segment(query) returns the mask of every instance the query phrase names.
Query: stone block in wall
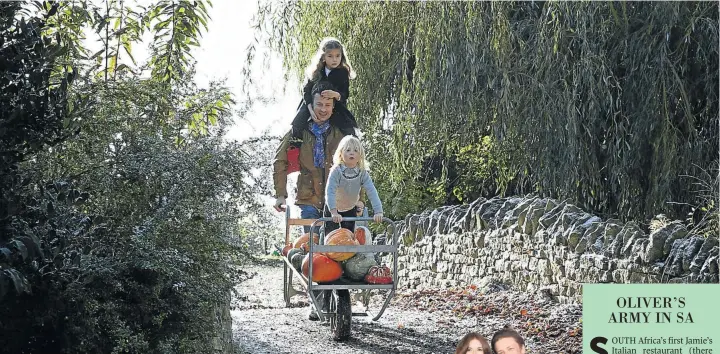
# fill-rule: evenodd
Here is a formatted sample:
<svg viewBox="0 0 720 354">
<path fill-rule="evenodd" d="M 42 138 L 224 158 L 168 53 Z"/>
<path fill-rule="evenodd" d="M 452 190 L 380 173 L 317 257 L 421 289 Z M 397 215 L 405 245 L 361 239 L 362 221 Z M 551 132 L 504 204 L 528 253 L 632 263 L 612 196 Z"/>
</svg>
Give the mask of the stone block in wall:
<svg viewBox="0 0 720 354">
<path fill-rule="evenodd" d="M 452 213 L 450 219 L 450 227 L 449 231 L 456 233 L 462 233 L 470 230 L 468 229 L 471 223 L 467 220 L 472 219 L 469 212 L 472 208 L 472 205 L 462 205 L 455 208 Z"/>
<path fill-rule="evenodd" d="M 594 266 L 599 269 L 602 270 L 606 270 L 610 269 L 610 259 L 607 257 L 603 255 L 595 255 L 594 257 L 593 255 L 594 262 Z"/>
<path fill-rule="evenodd" d="M 669 225 L 675 226 L 669 232 L 669 234 L 665 242 L 663 249 L 663 258 L 667 257 L 669 254 L 675 241 L 675 240 L 687 237 L 688 231 L 684 225 L 677 223 L 673 223 Z"/>
<path fill-rule="evenodd" d="M 537 244 L 547 244 L 549 241 L 549 237 L 548 233 L 544 230 L 539 230 L 529 239 L 532 240 Z"/>
<path fill-rule="evenodd" d="M 484 248 L 485 246 L 485 233 L 480 233 L 475 235 L 474 235 L 473 239 L 474 245 L 475 247 L 480 248 Z"/>
<path fill-rule="evenodd" d="M 433 234 L 426 232 L 429 230 L 430 226 L 431 219 L 430 216 L 432 212 L 430 211 L 420 214 L 418 231 L 422 231 L 425 234 Z"/>
<path fill-rule="evenodd" d="M 482 214 L 480 210 L 480 208 L 479 208 L 474 212 L 473 219 L 475 223 L 474 231 L 480 231 L 488 229 L 489 227 L 488 221 L 484 219 Z"/>
<path fill-rule="evenodd" d="M 519 264 L 519 268 L 525 270 L 530 270 L 530 265 L 529 265 L 531 257 L 523 257 L 520 262 Z M 535 257 L 531 258 L 534 259 L 534 258 Z"/>
<path fill-rule="evenodd" d="M 560 216 L 563 209 L 567 204 L 566 202 L 560 202 L 562 203 L 555 204 L 551 210 L 545 212 L 543 216 L 539 219 L 539 223 L 538 228 L 546 229 L 550 229 L 556 223 Z M 548 232 L 552 232 L 552 230 L 548 230 Z"/>
<path fill-rule="evenodd" d="M 614 240 L 615 240 L 623 229 L 623 225 L 619 223 L 610 222 L 606 222 L 604 228 L 602 235 L 603 241 L 603 248 L 607 247 L 612 244 Z"/>
<path fill-rule="evenodd" d="M 503 222 L 505 218 L 506 214 L 512 211 L 517 205 L 523 201 L 523 198 L 517 197 L 509 197 L 511 198 L 506 198 L 504 202 L 493 218 L 494 222 L 494 226 L 497 228 L 503 228 Z"/>
<path fill-rule="evenodd" d="M 522 232 L 528 235 L 534 235 L 538 230 L 539 221 L 541 217 L 545 214 L 545 208 L 547 204 L 547 199 L 535 199 L 528 208 L 525 213 L 523 222 L 522 227 Z"/>
<path fill-rule="evenodd" d="M 436 235 L 438 236 L 434 236 L 429 242 L 435 249 L 440 249 L 447 243 L 441 235 Z"/>
<path fill-rule="evenodd" d="M 486 201 L 482 203 L 478 210 L 476 215 L 479 215 L 479 218 L 483 220 L 484 228 L 490 227 L 494 228 L 495 216 L 502 206 L 506 198 L 500 198 L 496 197 Z"/>
<path fill-rule="evenodd" d="M 460 234 L 466 231 L 463 222 L 463 218 L 467 211 L 470 205 L 455 205 L 448 214 L 447 222 L 448 226 L 447 233 L 453 233 Z"/>
<path fill-rule="evenodd" d="M 552 247 L 552 254 L 550 258 L 552 261 L 559 265 L 563 265 L 565 261 L 567 258 L 567 248 L 565 247 Z"/>
<path fill-rule="evenodd" d="M 678 276 L 685 272 L 689 271 L 693 260 L 699 252 L 705 240 L 704 238 L 693 234 L 692 236 L 682 239 L 675 240 L 665 263 L 665 273 L 670 276 Z"/>
<path fill-rule="evenodd" d="M 637 223 L 633 221 L 628 221 L 630 222 L 625 223 L 621 232 L 623 243 L 626 244 L 630 240 L 632 236 L 636 235 L 640 235 L 641 238 L 645 233 L 637 224 Z"/>
<path fill-rule="evenodd" d="M 588 239 L 583 237 L 583 238 L 580 239 L 577 245 L 574 249 L 574 252 L 577 254 L 583 254 L 586 252 L 588 243 Z"/>
<path fill-rule="evenodd" d="M 447 207 L 440 207 L 439 212 L 436 216 L 436 227 L 431 230 L 438 234 L 447 234 L 450 228 L 450 221 L 449 223 L 450 216 L 454 207 L 449 206 Z"/>
<path fill-rule="evenodd" d="M 718 252 L 718 247 L 716 246 L 711 249 L 710 254 L 704 263 L 700 270 L 700 274 L 707 275 L 713 275 L 716 280 L 719 271 L 718 266 L 719 257 Z"/>
<path fill-rule="evenodd" d="M 625 243 L 623 235 L 621 230 L 621 233 L 616 236 L 612 241 L 609 246 L 605 249 L 603 254 L 609 257 L 617 258 L 622 256 L 622 250 Z"/>
<path fill-rule="evenodd" d="M 572 249 L 577 249 L 577 247 L 583 235 L 583 230 L 575 227 L 570 230 L 568 230 L 565 237 L 566 237 L 567 241 L 567 246 L 571 248 Z M 583 253 L 587 243 L 588 242 L 585 242 L 583 247 L 581 249 Z"/>
<path fill-rule="evenodd" d="M 573 297 L 577 295 L 581 295 L 582 293 L 582 288 L 580 284 L 572 284 L 568 286 L 568 297 Z"/>
<path fill-rule="evenodd" d="M 643 258 L 646 263 L 652 263 L 666 258 L 670 252 L 674 241 L 683 237 L 687 234 L 687 231 L 683 225 L 672 223 L 664 226 L 649 235 L 649 242 L 645 251 Z"/>
<path fill-rule="evenodd" d="M 627 283 L 628 281 L 629 275 L 629 271 L 626 269 L 617 269 L 612 272 L 613 281 L 617 283 Z"/>
<path fill-rule="evenodd" d="M 505 261 L 502 259 L 496 259 L 493 264 L 493 268 L 499 271 L 502 271 L 504 268 Z"/>
<path fill-rule="evenodd" d="M 486 201 L 486 199 L 481 197 L 471 203 L 467 209 L 462 221 L 462 229 L 467 232 L 471 232 L 476 230 L 477 224 L 476 216 L 479 209 L 480 205 Z"/>
<path fill-rule="evenodd" d="M 511 208 L 506 211 L 501 220 L 499 220 L 499 227 L 507 229 L 518 229 L 520 225 L 522 225 L 524 221 L 524 215 L 534 199 L 521 199 L 518 201 L 513 199 L 509 206 Z M 509 203 L 509 201 L 505 203 Z M 501 211 L 503 210 L 501 207 Z"/>
<path fill-rule="evenodd" d="M 464 272 L 464 264 L 460 263 L 455 263 L 457 264 L 453 264 L 453 273 L 456 274 L 463 274 Z"/>
<path fill-rule="evenodd" d="M 563 265 L 559 265 L 554 263 L 550 263 L 550 267 L 552 274 L 556 276 L 558 278 L 565 278 L 566 274 L 565 272 L 565 268 Z"/>
<path fill-rule="evenodd" d="M 476 265 L 465 265 L 464 269 L 462 271 L 463 274 L 467 274 L 469 275 L 476 276 L 479 272 L 479 267 Z"/>
<path fill-rule="evenodd" d="M 438 220 L 439 216 L 446 207 L 441 207 L 434 210 L 427 216 L 426 221 L 423 225 L 424 232 L 428 235 L 437 235 L 437 228 Z"/>
<path fill-rule="evenodd" d="M 552 275 L 552 272 L 548 261 L 544 259 L 539 259 L 537 267 L 537 271 L 541 276 L 548 277 Z"/>
<path fill-rule="evenodd" d="M 622 256 L 626 258 L 627 258 L 631 257 L 634 253 L 634 251 L 636 240 L 642 239 L 648 237 L 643 233 L 633 233 L 628 240 L 623 247 L 621 251 Z"/>
<path fill-rule="evenodd" d="M 562 210 L 558 219 L 554 225 L 552 226 L 552 230 L 556 232 L 563 232 L 573 226 L 580 226 L 584 224 L 588 220 L 594 216 L 585 212 L 581 209 L 574 205 L 570 204 L 566 204 Z"/>
<path fill-rule="evenodd" d="M 634 240 L 634 243 L 631 250 L 631 259 L 637 259 L 640 261 L 637 263 L 641 263 L 645 261 L 644 255 L 647 249 L 647 246 L 650 242 L 649 238 L 639 238 Z"/>
<path fill-rule="evenodd" d="M 553 233 L 550 238 L 550 245 L 557 246 L 563 246 L 567 245 L 567 240 L 563 234 L 559 233 Z"/>
<path fill-rule="evenodd" d="M 412 215 L 408 218 L 406 218 L 407 232 L 403 243 L 407 245 L 415 243 L 422 238 L 422 234 L 418 235 L 418 231 L 420 227 L 419 215 Z"/>
<path fill-rule="evenodd" d="M 705 241 L 704 237 L 697 236 L 690 237 L 686 246 L 683 253 L 682 262 L 682 268 L 684 272 L 689 271 L 693 260 L 699 252 L 702 246 Z"/>
<path fill-rule="evenodd" d="M 598 239 L 600 239 L 604 230 L 603 224 L 597 224 L 597 223 L 589 226 L 588 228 L 584 229 L 584 232 L 580 242 L 577 244 L 582 244 L 586 247 L 580 247 L 576 249 L 576 253 L 582 253 L 587 251 L 596 252 L 598 251 L 594 248 Z M 582 250 L 582 252 L 577 251 Z"/>
<path fill-rule="evenodd" d="M 537 201 L 537 198 L 529 198 L 524 201 L 516 210 L 520 212 L 517 213 L 517 218 L 516 222 L 512 227 L 518 232 L 524 233 L 532 236 L 531 232 L 525 233 L 525 227 L 527 218 L 532 208 Z"/>
<path fill-rule="evenodd" d="M 707 237 L 704 241 L 698 252 L 692 261 L 689 268 L 691 272 L 695 275 L 700 274 L 701 270 L 707 259 L 711 254 L 710 252 L 714 249 L 718 247 L 718 238 L 712 237 Z"/>
<path fill-rule="evenodd" d="M 608 256 L 616 258 L 625 258 L 630 256 L 633 242 L 634 239 L 640 238 L 644 238 L 645 236 L 644 232 L 633 222 L 629 222 L 624 224 L 621 230 L 615 238 L 605 253 Z"/>
<path fill-rule="evenodd" d="M 631 283 L 655 283 L 659 282 L 659 276 L 655 274 L 644 273 L 640 272 L 630 272 L 629 276 L 628 277 L 628 282 Z"/>
</svg>

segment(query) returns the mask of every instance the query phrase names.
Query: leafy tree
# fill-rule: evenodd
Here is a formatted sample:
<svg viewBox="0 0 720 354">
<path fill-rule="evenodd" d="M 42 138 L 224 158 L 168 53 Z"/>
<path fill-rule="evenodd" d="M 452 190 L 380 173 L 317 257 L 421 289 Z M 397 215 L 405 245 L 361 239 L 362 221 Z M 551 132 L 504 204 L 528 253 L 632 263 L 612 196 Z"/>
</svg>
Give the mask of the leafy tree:
<svg viewBox="0 0 720 354">
<path fill-rule="evenodd" d="M 258 38 L 283 55 L 288 73 L 300 73 L 324 36 L 336 36 L 344 43 L 358 75 L 351 85 L 350 108 L 360 121 L 376 172 L 383 177 L 378 182 L 382 195 L 395 217 L 445 203 L 460 203 L 482 196 L 529 194 L 571 199 L 591 212 L 623 218 L 646 219 L 658 213 L 681 218 L 697 201 L 684 175 L 698 176 L 718 158 L 718 4 L 709 2 L 656 3 L 646 2 L 341 2 L 262 2 L 257 18 Z M 251 50 L 250 62 L 259 57 Z"/>
<path fill-rule="evenodd" d="M 201 89 L 190 79 L 194 74 L 192 63 L 175 56 L 187 47 L 173 44 L 155 52 L 151 67 L 172 61 L 174 68 L 169 77 L 164 69 L 156 69 L 150 77 L 121 67 L 117 43 L 134 42 L 140 32 L 131 19 L 137 17 L 142 29 L 148 21 L 164 21 L 171 16 L 181 24 L 168 27 L 172 38 L 159 35 L 155 44 L 181 40 L 177 33 L 199 29 L 182 23 L 188 12 L 173 4 L 174 16 L 168 7 L 133 10 L 120 1 L 107 1 L 104 8 L 79 1 L 25 4 L 18 2 L 0 2 L 0 52 L 2 113 L 0 120 L 0 293 L 0 348 L 11 353 L 214 353 L 213 341 L 220 331 L 216 310 L 229 305 L 229 297 L 250 254 L 238 240 L 239 219 L 261 208 L 254 195 L 262 185 L 253 173 L 267 163 L 255 159 L 252 144 L 229 144 L 221 139 L 230 123 L 233 101 L 228 91 L 220 82 Z M 102 33 L 104 51 L 93 58 L 81 44 L 81 28 L 88 25 Z"/>
</svg>

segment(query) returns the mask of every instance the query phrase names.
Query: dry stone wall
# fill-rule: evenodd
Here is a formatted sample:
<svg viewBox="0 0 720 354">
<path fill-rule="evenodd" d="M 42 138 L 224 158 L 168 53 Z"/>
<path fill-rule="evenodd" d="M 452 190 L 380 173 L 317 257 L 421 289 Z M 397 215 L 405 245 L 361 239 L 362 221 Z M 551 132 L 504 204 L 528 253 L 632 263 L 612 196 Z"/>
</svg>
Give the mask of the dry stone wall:
<svg viewBox="0 0 720 354">
<path fill-rule="evenodd" d="M 569 203 L 534 197 L 507 198 L 479 199 L 469 205 L 445 207 L 415 215 L 408 215 L 404 221 L 395 223 L 394 231 L 400 241 L 398 267 L 399 287 L 404 288 L 421 288 L 463 286 L 471 284 L 488 287 L 509 287 L 517 290 L 543 293 L 562 302 L 579 302 L 581 295 L 581 283 L 599 283 L 718 282 L 718 239 L 690 234 L 684 225 L 678 222 L 665 222 L 649 234 L 634 223 L 622 223 L 617 220 L 602 220 Z"/>
</svg>

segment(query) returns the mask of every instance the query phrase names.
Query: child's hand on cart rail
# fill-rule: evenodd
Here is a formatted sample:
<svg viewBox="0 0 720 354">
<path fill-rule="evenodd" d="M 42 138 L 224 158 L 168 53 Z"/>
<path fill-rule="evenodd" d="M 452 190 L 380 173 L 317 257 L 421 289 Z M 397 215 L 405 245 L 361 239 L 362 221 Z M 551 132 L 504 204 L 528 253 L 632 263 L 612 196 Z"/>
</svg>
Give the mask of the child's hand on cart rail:
<svg viewBox="0 0 720 354">
<path fill-rule="evenodd" d="M 331 212 L 332 221 L 335 223 L 341 223 L 342 221 L 342 217 L 337 211 L 337 209 L 332 209 Z"/>
<path fill-rule="evenodd" d="M 381 223 L 383 220 L 383 214 L 381 213 L 378 213 L 374 214 L 373 218 L 376 223 Z"/>
</svg>

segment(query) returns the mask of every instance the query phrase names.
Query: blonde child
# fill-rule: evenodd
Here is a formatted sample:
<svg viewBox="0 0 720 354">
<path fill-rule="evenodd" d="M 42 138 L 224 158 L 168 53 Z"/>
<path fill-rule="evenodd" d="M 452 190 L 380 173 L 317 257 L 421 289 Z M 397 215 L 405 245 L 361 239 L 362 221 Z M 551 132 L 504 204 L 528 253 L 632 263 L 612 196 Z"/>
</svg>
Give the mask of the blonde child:
<svg viewBox="0 0 720 354">
<path fill-rule="evenodd" d="M 333 159 L 334 164 L 330 171 L 325 194 L 326 205 L 325 210 L 325 216 L 331 216 L 334 221 L 325 224 L 325 235 L 341 226 L 354 231 L 354 222 L 343 222 L 342 217 L 353 217 L 357 215 L 357 205 L 359 204 L 360 190 L 364 188 L 370 200 L 373 210 L 375 222 L 381 222 L 383 218 L 382 203 L 368 171 L 364 149 L 359 139 L 353 136 L 345 136 L 339 143 Z"/>
</svg>

